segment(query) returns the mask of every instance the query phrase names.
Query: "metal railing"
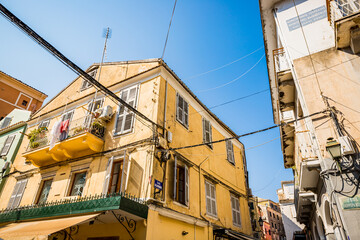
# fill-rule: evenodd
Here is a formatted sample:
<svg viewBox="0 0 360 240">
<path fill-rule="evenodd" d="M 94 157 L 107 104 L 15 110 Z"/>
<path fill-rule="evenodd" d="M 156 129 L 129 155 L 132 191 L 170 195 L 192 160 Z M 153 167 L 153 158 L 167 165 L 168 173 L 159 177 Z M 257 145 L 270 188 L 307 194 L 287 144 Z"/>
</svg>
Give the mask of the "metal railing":
<svg viewBox="0 0 360 240">
<path fill-rule="evenodd" d="M 75 136 L 88 132 L 102 139 L 103 139 L 105 132 L 105 122 L 99 119 L 95 119 L 90 115 L 84 117 L 73 120 L 69 123 L 68 131 L 65 133 L 60 135 L 56 140 L 56 142 L 62 141 Z M 51 130 L 46 128 L 42 129 L 36 129 L 29 133 L 30 141 L 26 151 L 29 151 L 49 145 L 51 137 Z"/>
<path fill-rule="evenodd" d="M 330 0 L 329 3 L 330 9 L 328 9 L 330 17 L 331 24 L 333 27 L 335 21 L 345 17 L 349 16 L 358 12 L 360 12 L 360 0 Z"/>
<path fill-rule="evenodd" d="M 276 73 L 283 71 L 288 70 L 290 69 L 290 65 L 286 57 L 286 53 L 284 49 L 284 48 L 273 49 L 273 56 L 274 60 L 275 72 Z"/>
</svg>

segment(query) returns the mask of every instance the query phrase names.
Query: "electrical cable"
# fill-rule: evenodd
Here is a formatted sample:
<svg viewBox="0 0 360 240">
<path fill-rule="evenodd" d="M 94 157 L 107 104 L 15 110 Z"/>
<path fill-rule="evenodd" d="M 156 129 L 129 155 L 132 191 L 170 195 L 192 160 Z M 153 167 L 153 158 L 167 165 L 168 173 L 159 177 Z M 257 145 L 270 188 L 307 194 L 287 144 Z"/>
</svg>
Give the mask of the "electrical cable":
<svg viewBox="0 0 360 240">
<path fill-rule="evenodd" d="M 173 9 L 172 14 L 169 25 L 167 33 L 165 42 L 162 54 L 161 59 L 164 59 L 164 56 L 168 40 L 170 30 L 174 14 L 177 2 L 177 0 L 175 0 Z"/>
<path fill-rule="evenodd" d="M 221 66 L 205 72 L 188 77 L 183 79 L 184 80 L 189 80 L 197 77 L 202 76 L 215 71 L 219 70 L 235 63 L 255 53 L 264 48 L 265 47 L 261 47 L 257 49 L 250 53 L 235 60 L 231 62 Z"/>
<path fill-rule="evenodd" d="M 286 125 L 293 123 L 300 120 L 314 116 L 319 114 L 323 114 L 326 112 L 328 112 L 328 110 L 326 110 L 322 111 L 316 112 L 307 116 L 304 116 L 300 118 L 284 123 L 274 125 L 270 127 L 262 129 L 247 133 L 219 140 L 203 143 L 192 145 L 185 146 L 173 148 L 169 148 L 170 151 L 176 151 L 174 150 L 184 149 L 202 146 L 210 144 L 214 144 L 217 143 L 222 142 L 233 139 L 239 139 L 239 138 L 255 134 L 262 132 L 267 131 L 271 129 Z"/>
<path fill-rule="evenodd" d="M 252 69 L 256 67 L 265 56 L 265 54 L 263 54 L 261 58 L 249 69 L 239 76 L 232 80 L 224 84 L 220 85 L 216 87 L 211 88 L 198 91 L 199 93 L 201 92 L 205 92 L 213 90 L 220 88 L 221 88 L 230 84 L 240 79 L 250 72 Z"/>
</svg>

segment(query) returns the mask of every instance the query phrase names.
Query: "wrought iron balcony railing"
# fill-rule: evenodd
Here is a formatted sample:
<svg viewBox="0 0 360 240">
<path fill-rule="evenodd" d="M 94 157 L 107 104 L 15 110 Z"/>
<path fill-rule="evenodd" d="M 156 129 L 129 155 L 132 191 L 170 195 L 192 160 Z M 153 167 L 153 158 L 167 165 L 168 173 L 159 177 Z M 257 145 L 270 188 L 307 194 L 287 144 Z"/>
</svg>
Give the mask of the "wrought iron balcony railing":
<svg viewBox="0 0 360 240">
<path fill-rule="evenodd" d="M 105 128 L 106 123 L 100 119 L 96 119 L 89 115 L 84 117 L 73 120 L 69 123 L 69 127 L 67 132 L 62 137 L 61 135 L 54 141 L 57 142 L 62 141 L 75 136 L 88 132 L 98 137 L 98 138 L 103 139 L 104 137 L 106 126 Z M 30 141 L 26 151 L 29 151 L 49 145 L 51 137 L 50 134 L 52 130 L 45 128 L 41 128 L 39 129 L 35 129 L 29 133 L 29 137 Z"/>
<path fill-rule="evenodd" d="M 360 12 L 360 0 L 328 0 L 328 7 L 329 5 L 328 11 L 331 11 L 329 12 L 328 12 L 332 26 L 334 26 L 335 21 L 340 19 L 354 14 Z"/>
<path fill-rule="evenodd" d="M 273 49 L 273 56 L 274 60 L 275 72 L 276 73 L 287 70 L 291 69 L 290 68 L 290 66 L 286 57 L 286 53 L 284 49 L 284 48 Z"/>
</svg>

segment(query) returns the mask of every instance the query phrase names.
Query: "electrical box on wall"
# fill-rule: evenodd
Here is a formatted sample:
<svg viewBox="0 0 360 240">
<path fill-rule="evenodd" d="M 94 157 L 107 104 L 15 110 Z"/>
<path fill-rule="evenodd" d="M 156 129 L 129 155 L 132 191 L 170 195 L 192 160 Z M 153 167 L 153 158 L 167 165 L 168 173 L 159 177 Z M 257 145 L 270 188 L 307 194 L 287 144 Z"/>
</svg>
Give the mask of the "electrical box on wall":
<svg viewBox="0 0 360 240">
<path fill-rule="evenodd" d="M 342 136 L 341 138 L 340 136 L 338 140 L 341 145 L 341 150 L 343 155 L 354 154 L 355 152 L 354 148 L 350 139 L 346 136 Z"/>
<path fill-rule="evenodd" d="M 167 132 L 167 140 L 170 144 L 172 141 L 172 132 L 168 131 Z"/>
</svg>

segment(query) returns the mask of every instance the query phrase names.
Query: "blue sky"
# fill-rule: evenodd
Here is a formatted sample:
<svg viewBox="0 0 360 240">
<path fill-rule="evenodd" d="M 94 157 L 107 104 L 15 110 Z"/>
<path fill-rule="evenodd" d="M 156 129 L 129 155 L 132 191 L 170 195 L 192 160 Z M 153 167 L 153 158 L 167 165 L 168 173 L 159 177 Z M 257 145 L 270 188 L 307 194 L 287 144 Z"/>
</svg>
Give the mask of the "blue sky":
<svg viewBox="0 0 360 240">
<path fill-rule="evenodd" d="M 263 41 L 258 1 L 247 1 L 245 6 L 243 1 L 200 0 L 196 1 L 178 0 L 165 55 L 164 60 L 204 103 L 209 107 L 269 88 L 266 63 L 263 49 L 235 63 L 216 71 L 196 77 L 191 77 L 211 70 L 238 59 L 262 47 Z M 93 63 L 100 61 L 104 42 L 103 29 L 109 26 L 112 30 L 112 37 L 109 41 L 106 61 L 134 60 L 161 57 L 174 1 L 150 1 L 146 0 L 130 1 L 109 0 L 103 1 L 84 0 L 72 1 L 44 1 L 13 0 L 1 1 L 3 5 L 58 49 L 66 56 L 84 69 Z M 0 16 L 0 70 L 48 94 L 50 99 L 74 79 L 76 75 L 5 19 Z M 277 201 L 276 189 L 280 188 L 280 180 L 292 180 L 292 171 L 284 169 L 280 145 L 278 128 L 241 139 L 246 148 L 261 145 L 246 152 L 250 179 L 250 185 L 255 195 Z M 273 122 L 270 92 L 263 93 L 213 109 L 214 113 L 237 133 L 240 134 L 271 126 Z M 242 75 L 239 79 L 223 87 L 208 91 L 204 91 L 227 83 Z"/>
</svg>

